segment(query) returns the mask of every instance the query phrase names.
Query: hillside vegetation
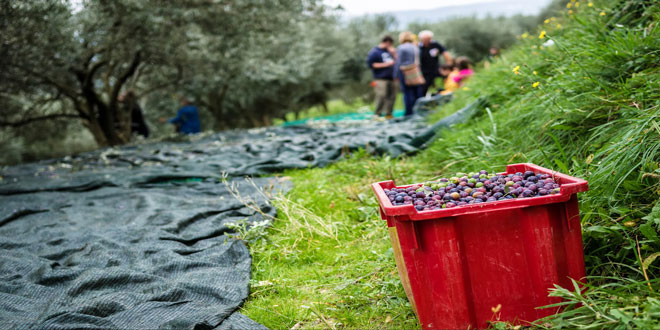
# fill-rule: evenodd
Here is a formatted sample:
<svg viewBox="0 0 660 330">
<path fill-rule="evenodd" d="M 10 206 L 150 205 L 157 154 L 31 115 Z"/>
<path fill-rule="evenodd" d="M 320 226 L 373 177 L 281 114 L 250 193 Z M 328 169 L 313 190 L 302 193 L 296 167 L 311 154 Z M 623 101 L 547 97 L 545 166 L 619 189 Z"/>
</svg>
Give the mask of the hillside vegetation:
<svg viewBox="0 0 660 330">
<path fill-rule="evenodd" d="M 429 149 L 412 158 L 372 158 L 362 152 L 327 168 L 290 171 L 286 173 L 294 181 L 294 190 L 277 201 L 280 216 L 266 235 L 252 243 L 254 286 L 242 312 L 271 328 L 410 328 L 418 326 L 398 279 L 385 224 L 381 219 L 368 184 L 392 178 L 398 184 L 412 183 L 461 171 L 488 170 L 502 171 L 509 163 L 530 162 L 588 180 L 591 190 L 579 195 L 589 289 L 583 292 L 570 288 L 557 289 L 549 293 L 566 298 L 567 308 L 561 313 L 534 325 L 543 328 L 651 329 L 660 327 L 659 263 L 655 260 L 659 253 L 658 225 L 660 221 L 660 7 L 653 1 L 631 0 L 604 0 L 591 2 L 571 1 L 561 15 L 547 19 L 535 34 L 523 34 L 518 44 L 487 69 L 480 71 L 456 96 L 455 100 L 432 115 L 430 121 L 443 117 L 481 97 L 488 99 L 488 108 L 483 116 L 444 132 Z"/>
</svg>

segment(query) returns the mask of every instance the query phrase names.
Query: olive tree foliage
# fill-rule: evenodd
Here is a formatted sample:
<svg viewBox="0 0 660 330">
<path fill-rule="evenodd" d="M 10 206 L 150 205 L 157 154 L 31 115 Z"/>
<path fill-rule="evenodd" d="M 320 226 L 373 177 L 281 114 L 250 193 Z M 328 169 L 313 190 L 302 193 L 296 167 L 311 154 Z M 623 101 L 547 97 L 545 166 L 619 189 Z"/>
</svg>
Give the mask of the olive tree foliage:
<svg viewBox="0 0 660 330">
<path fill-rule="evenodd" d="M 343 68 L 349 57 L 346 53 L 352 48 L 345 36 L 336 11 L 315 2 L 286 1 L 279 3 L 267 1 L 259 4 L 259 11 L 249 11 L 253 13 L 263 13 L 265 17 L 247 17 L 243 15 L 230 15 L 225 18 L 218 18 L 222 13 L 210 14 L 217 19 L 196 22 L 196 28 L 188 31 L 195 36 L 187 49 L 187 63 L 183 79 L 172 89 L 149 98 L 148 105 L 155 107 L 167 107 L 173 101 L 167 96 L 178 91 L 193 97 L 198 105 L 213 116 L 213 128 L 222 129 L 270 125 L 273 118 L 283 117 L 290 112 L 297 112 L 315 105 L 325 106 L 330 92 L 353 78 L 344 74 Z"/>
<path fill-rule="evenodd" d="M 248 118 L 251 126 L 267 123 L 265 114 L 273 113 L 292 102 L 301 101 L 314 90 L 313 72 L 324 58 L 301 34 L 313 19 L 325 20 L 323 9 L 312 0 L 257 1 L 253 0 L 181 0 L 177 1 L 93 0 L 71 3 L 61 0 L 26 0 L 0 3 L 0 41 L 2 45 L 2 69 L 0 75 L 0 125 L 7 127 L 21 127 L 39 121 L 63 118 L 79 120 L 101 146 L 123 144 L 130 140 L 130 110 L 118 101 L 118 96 L 131 88 L 142 101 L 159 100 L 172 107 L 171 99 L 165 96 L 176 92 L 194 96 L 202 106 L 212 113 L 217 122 L 226 122 L 226 128 L 237 123 L 233 119 Z M 166 111 L 165 107 L 156 106 L 157 111 Z"/>
<path fill-rule="evenodd" d="M 52 0 L 29 0 L 2 3 L 2 55 L 3 76 L 0 82 L 2 93 L 0 101 L 4 106 L 0 115 L 5 126 L 22 126 L 35 121 L 59 118 L 72 118 L 80 120 L 93 136 L 98 145 L 115 145 L 127 142 L 130 137 L 130 115 L 117 101 L 118 96 L 144 74 L 161 65 L 168 65 L 169 58 L 179 50 L 170 41 L 177 34 L 176 20 L 167 19 L 173 12 L 165 10 L 154 10 L 154 5 L 147 1 L 83 1 L 79 11 L 75 14 L 70 3 Z"/>
</svg>

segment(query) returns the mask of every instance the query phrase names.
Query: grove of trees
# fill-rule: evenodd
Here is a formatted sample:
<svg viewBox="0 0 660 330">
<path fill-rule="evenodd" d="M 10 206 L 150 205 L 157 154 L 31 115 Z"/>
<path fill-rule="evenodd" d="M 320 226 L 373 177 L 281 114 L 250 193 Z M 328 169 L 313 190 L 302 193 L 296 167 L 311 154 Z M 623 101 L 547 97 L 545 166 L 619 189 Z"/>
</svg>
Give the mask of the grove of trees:
<svg viewBox="0 0 660 330">
<path fill-rule="evenodd" d="M 157 118 L 172 115 L 176 109 L 178 96 L 190 96 L 199 107 L 204 121 L 204 129 L 224 129 L 270 125 L 273 119 L 317 105 L 324 106 L 329 98 L 343 97 L 348 99 L 368 95 L 370 75 L 365 63 L 366 52 L 386 33 L 397 34 L 394 18 L 388 15 L 359 17 L 346 21 L 339 16 L 341 11 L 314 0 L 179 0 L 175 1 L 137 0 L 24 0 L 0 2 L 0 135 L 2 162 L 12 162 L 56 155 L 58 151 L 72 151 L 61 146 L 72 135 L 92 137 L 94 146 L 122 145 L 130 141 L 130 111 L 116 100 L 119 95 L 129 90 L 136 94 L 148 121 L 154 123 Z M 534 17 L 485 19 L 465 18 L 433 24 L 413 24 L 412 31 L 429 28 L 456 54 L 472 56 L 477 61 L 493 45 L 503 47 L 510 45 L 518 34 L 529 26 Z"/>
</svg>

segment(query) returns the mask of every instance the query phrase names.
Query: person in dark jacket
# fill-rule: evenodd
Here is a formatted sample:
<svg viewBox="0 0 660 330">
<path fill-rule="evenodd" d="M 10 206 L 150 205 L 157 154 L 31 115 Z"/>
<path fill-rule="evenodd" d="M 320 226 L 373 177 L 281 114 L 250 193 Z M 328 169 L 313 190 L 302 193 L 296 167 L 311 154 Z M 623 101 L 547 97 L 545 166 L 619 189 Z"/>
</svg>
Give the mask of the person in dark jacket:
<svg viewBox="0 0 660 330">
<path fill-rule="evenodd" d="M 133 91 L 129 90 L 123 94 L 118 97 L 118 100 L 128 109 L 126 110 L 130 110 L 131 122 L 130 121 L 131 134 L 136 134 L 141 135 L 146 138 L 149 136 L 149 129 L 144 118 L 141 107 L 137 101 L 137 97 Z"/>
<path fill-rule="evenodd" d="M 440 76 L 439 69 L 439 59 L 442 55 L 445 64 L 452 64 L 453 61 L 450 55 L 442 45 L 436 41 L 432 40 L 433 36 L 433 32 L 427 30 L 419 32 L 420 44 L 419 42 L 420 54 L 420 67 L 426 82 L 423 86 L 421 94 L 426 95 L 429 88 L 434 86 L 435 79 Z"/>
<path fill-rule="evenodd" d="M 392 118 L 393 107 L 396 99 L 397 91 L 397 87 L 394 81 L 394 73 L 395 55 L 396 51 L 393 46 L 394 41 L 391 36 L 386 35 L 377 46 L 370 50 L 367 56 L 367 65 L 372 70 L 374 81 L 373 83 L 375 95 L 375 114 L 379 116 L 385 114 L 386 118 Z"/>
<path fill-rule="evenodd" d="M 186 97 L 181 97 L 180 102 L 181 108 L 177 111 L 177 116 L 166 121 L 175 125 L 177 129 L 177 132 L 185 134 L 195 134 L 201 132 L 201 125 L 198 113 L 197 107 L 193 105 L 191 101 Z"/>
</svg>

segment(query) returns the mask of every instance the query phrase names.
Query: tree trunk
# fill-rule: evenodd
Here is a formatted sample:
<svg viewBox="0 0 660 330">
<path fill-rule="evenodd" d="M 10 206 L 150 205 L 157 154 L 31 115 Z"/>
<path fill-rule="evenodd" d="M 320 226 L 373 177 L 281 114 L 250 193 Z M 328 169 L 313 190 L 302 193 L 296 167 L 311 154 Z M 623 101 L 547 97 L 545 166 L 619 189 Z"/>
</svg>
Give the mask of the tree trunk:
<svg viewBox="0 0 660 330">
<path fill-rule="evenodd" d="M 122 141 L 130 142 L 132 132 L 131 128 L 132 122 L 132 112 L 136 105 L 137 100 L 131 100 L 123 104 L 117 106 L 117 111 L 116 120 L 117 124 L 116 126 L 117 134 Z"/>
<path fill-rule="evenodd" d="M 223 130 L 229 128 L 232 126 L 227 124 L 230 122 L 229 118 L 224 118 L 223 112 L 224 108 L 223 104 L 225 96 L 229 86 L 228 85 L 224 85 L 216 91 L 212 91 L 207 94 L 207 98 L 208 102 L 206 105 L 206 107 L 214 118 L 214 122 L 213 126 L 218 129 Z"/>
<path fill-rule="evenodd" d="M 104 147 L 109 145 L 106 137 L 101 128 L 96 121 L 83 120 L 83 125 L 87 128 L 94 138 L 95 141 L 99 147 Z"/>
<path fill-rule="evenodd" d="M 272 126 L 272 121 L 270 116 L 266 113 L 265 112 L 262 116 L 262 125 L 265 126 Z"/>
<path fill-rule="evenodd" d="M 261 118 L 260 118 L 255 114 L 253 112 L 247 111 L 243 111 L 243 113 L 245 113 L 252 127 L 257 127 L 261 126 L 262 123 Z"/>
</svg>

